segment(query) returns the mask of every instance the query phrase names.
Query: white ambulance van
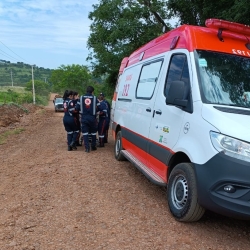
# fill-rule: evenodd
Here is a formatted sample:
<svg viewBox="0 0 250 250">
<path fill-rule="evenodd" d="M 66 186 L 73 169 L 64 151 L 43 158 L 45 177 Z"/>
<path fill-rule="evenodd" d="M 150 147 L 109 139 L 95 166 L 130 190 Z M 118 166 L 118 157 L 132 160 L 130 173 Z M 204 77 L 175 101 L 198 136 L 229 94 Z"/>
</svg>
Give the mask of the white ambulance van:
<svg viewBox="0 0 250 250">
<path fill-rule="evenodd" d="M 166 187 L 168 205 L 173 216 L 179 221 L 190 222 L 199 220 L 207 209 L 227 216 L 246 220 L 250 219 L 250 27 L 241 24 L 215 19 L 208 19 L 205 27 L 183 25 L 151 41 L 134 52 L 121 63 L 120 75 L 112 103 L 112 133 L 115 140 L 115 157 L 118 161 L 126 159 L 132 163 L 154 183 Z"/>
</svg>

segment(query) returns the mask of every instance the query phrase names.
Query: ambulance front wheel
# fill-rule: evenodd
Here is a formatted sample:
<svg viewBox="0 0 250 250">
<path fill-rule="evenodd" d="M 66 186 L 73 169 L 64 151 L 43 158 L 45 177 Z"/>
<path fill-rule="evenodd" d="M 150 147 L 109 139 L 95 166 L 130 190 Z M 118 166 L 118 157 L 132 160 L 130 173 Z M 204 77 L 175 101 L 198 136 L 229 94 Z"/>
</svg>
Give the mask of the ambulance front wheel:
<svg viewBox="0 0 250 250">
<path fill-rule="evenodd" d="M 122 146 L 122 135 L 121 131 L 118 131 L 117 135 L 116 133 L 115 148 L 115 157 L 118 161 L 122 161 L 126 159 L 125 158 L 122 154 L 121 151 L 123 149 Z"/>
<path fill-rule="evenodd" d="M 171 173 L 169 178 L 167 192 L 167 196 L 169 208 L 176 220 L 183 222 L 192 222 L 197 221 L 204 215 L 205 209 L 201 207 L 198 203 L 197 186 L 196 182 L 195 173 L 192 164 L 188 163 L 180 163 L 173 169 Z"/>
</svg>

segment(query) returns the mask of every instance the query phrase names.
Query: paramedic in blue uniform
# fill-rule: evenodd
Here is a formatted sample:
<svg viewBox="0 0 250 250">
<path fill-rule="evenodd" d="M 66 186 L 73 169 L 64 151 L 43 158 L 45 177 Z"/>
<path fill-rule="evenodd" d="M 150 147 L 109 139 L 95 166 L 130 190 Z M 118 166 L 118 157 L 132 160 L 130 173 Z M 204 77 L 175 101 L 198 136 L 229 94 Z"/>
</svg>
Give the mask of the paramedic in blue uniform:
<svg viewBox="0 0 250 250">
<path fill-rule="evenodd" d="M 94 89 L 91 85 L 87 87 L 87 92 L 86 94 L 81 96 L 79 105 L 77 105 L 76 109 L 80 111 L 81 117 L 81 129 L 85 148 L 85 152 L 90 152 L 89 139 L 88 134 L 90 133 L 92 137 L 91 144 L 91 148 L 92 150 L 96 150 L 96 143 L 97 123 L 96 117 L 97 107 L 97 100 L 96 96 L 93 95 Z"/>
<path fill-rule="evenodd" d="M 98 129 L 99 147 L 104 147 L 104 143 L 106 128 L 108 112 L 108 108 L 107 104 L 104 100 L 104 94 L 102 93 L 100 93 L 98 100 L 99 100 L 98 107 L 99 116 Z"/>
<path fill-rule="evenodd" d="M 64 109 L 64 113 L 63 122 L 65 129 L 67 133 L 67 137 L 68 151 L 70 151 L 73 149 L 77 149 L 75 143 L 77 137 L 79 133 L 79 129 L 75 120 L 75 116 L 76 112 L 77 112 L 75 108 L 75 104 L 73 100 L 73 91 L 70 91 L 66 90 L 63 97 L 64 101 L 63 103 Z"/>
<path fill-rule="evenodd" d="M 108 143 L 108 132 L 110 124 L 110 117 L 111 111 L 111 107 L 109 103 L 105 98 L 105 96 L 102 92 L 100 95 L 103 95 L 103 101 L 106 102 L 107 106 L 107 111 L 108 109 L 107 113 L 106 122 L 106 126 L 104 136 L 104 143 Z"/>
<path fill-rule="evenodd" d="M 77 127 L 79 131 L 78 135 L 76 139 L 75 145 L 78 146 L 82 146 L 80 136 L 81 132 L 81 128 L 80 119 L 79 112 L 77 112 L 74 114 L 74 118 L 77 125 Z M 73 94 L 73 101 L 75 105 L 75 106 L 80 103 L 79 95 L 78 92 L 74 91 Z"/>
</svg>

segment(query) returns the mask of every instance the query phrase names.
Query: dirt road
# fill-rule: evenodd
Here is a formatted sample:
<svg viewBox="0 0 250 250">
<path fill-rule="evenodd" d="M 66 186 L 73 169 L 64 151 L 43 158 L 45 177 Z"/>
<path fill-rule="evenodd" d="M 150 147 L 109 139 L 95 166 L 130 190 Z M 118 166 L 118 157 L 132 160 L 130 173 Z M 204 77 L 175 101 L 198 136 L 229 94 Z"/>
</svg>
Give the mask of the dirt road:
<svg viewBox="0 0 250 250">
<path fill-rule="evenodd" d="M 62 113 L 54 113 L 52 100 L 50 106 L 23 117 L 21 122 L 17 126 L 26 129 L 20 134 L 11 136 L 6 143 L 0 146 L 0 250 L 29 250 L 94 250 L 98 249 L 113 250 L 125 249 L 138 250 L 237 250 L 248 250 L 250 246 L 250 222 L 235 220 L 207 212 L 200 222 L 187 224 L 176 222 L 170 214 L 168 210 L 164 189 L 151 183 L 136 169 L 128 162 L 117 162 L 114 158 L 113 153 L 114 141 L 110 138 L 108 145 L 88 154 L 80 147 L 75 151 L 67 151 L 66 136 L 62 123 Z"/>
</svg>

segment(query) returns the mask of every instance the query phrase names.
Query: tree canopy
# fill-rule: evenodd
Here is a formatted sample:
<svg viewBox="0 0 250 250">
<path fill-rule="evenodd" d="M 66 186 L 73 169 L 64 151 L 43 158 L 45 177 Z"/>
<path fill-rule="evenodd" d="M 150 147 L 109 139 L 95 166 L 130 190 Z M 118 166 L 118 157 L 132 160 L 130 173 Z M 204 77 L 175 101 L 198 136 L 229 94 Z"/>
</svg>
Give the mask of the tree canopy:
<svg viewBox="0 0 250 250">
<path fill-rule="evenodd" d="M 88 60 L 92 60 L 94 67 L 94 73 L 98 75 L 104 74 L 108 74 L 110 83 L 115 85 L 115 81 L 122 57 L 128 56 L 131 52 L 157 36 L 161 33 L 163 25 L 168 29 L 170 29 L 170 25 L 164 21 L 167 17 L 167 11 L 165 1 L 161 0 L 100 0 L 100 4 L 93 5 L 94 10 L 90 12 L 89 17 L 92 22 L 90 27 L 91 33 L 88 39 L 88 47 L 92 49 L 92 53 L 90 53 Z"/>
<path fill-rule="evenodd" d="M 49 84 L 43 81 L 39 80 L 34 80 L 34 83 L 35 93 L 42 96 L 47 96 L 49 93 L 50 92 L 50 88 Z M 30 80 L 30 81 L 26 83 L 26 89 L 27 91 L 31 91 L 32 93 L 33 87 L 32 80 Z"/>
<path fill-rule="evenodd" d="M 54 70 L 53 71 L 51 76 L 50 81 L 53 85 L 53 91 L 59 92 L 64 92 L 65 89 L 71 89 L 79 92 L 80 93 L 84 92 L 91 78 L 91 74 L 86 66 L 77 65 L 73 64 L 74 65 L 61 65 L 58 69 Z"/>
<path fill-rule="evenodd" d="M 205 0 L 169 0 L 165 2 L 170 13 L 170 17 L 179 17 L 179 24 L 204 25 L 206 19 L 210 18 L 214 18 L 237 22 L 244 24 L 250 24 L 250 8 L 248 0 L 221 0 L 217 1 Z"/>
</svg>

